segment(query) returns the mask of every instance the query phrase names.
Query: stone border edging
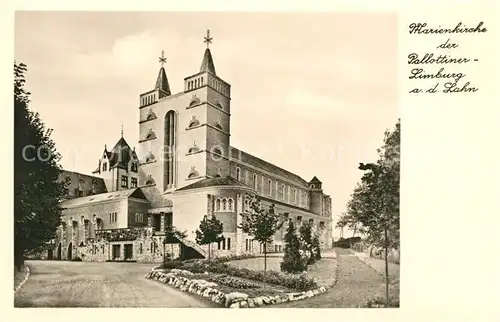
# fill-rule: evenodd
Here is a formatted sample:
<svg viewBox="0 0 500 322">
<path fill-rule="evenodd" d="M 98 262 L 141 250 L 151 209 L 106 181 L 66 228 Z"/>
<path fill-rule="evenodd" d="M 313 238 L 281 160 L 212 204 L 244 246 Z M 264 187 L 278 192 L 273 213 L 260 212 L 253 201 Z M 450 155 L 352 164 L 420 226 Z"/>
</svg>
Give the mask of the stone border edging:
<svg viewBox="0 0 500 322">
<path fill-rule="evenodd" d="M 23 280 L 20 284 L 14 287 L 14 293 L 16 293 L 27 281 L 31 273 L 30 267 L 26 265 L 25 267 L 26 273 L 25 271 L 25 276 Z"/>
<path fill-rule="evenodd" d="M 227 294 L 218 290 L 216 283 L 207 281 L 202 279 L 191 279 L 177 275 L 180 273 L 187 275 L 193 275 L 193 273 L 185 270 L 173 269 L 167 273 L 154 268 L 146 275 L 146 279 L 152 279 L 172 286 L 181 290 L 181 291 L 196 294 L 218 304 L 223 307 L 230 308 L 249 308 L 275 304 L 300 300 L 313 297 L 326 292 L 327 288 L 323 286 L 313 290 L 299 292 L 279 294 L 271 296 L 263 296 L 251 298 L 246 293 L 234 292 Z"/>
</svg>

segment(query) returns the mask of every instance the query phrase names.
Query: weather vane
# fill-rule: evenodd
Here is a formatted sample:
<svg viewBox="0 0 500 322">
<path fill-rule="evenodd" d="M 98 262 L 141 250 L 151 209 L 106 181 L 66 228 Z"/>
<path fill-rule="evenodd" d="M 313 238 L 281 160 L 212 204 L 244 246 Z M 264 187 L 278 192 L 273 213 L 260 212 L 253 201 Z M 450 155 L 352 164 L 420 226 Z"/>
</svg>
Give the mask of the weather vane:
<svg viewBox="0 0 500 322">
<path fill-rule="evenodd" d="M 206 36 L 204 38 L 204 43 L 208 44 L 207 45 L 207 48 L 209 48 L 209 44 L 211 44 L 213 39 L 210 35 L 210 30 L 207 30 Z"/>
<path fill-rule="evenodd" d="M 166 64 L 166 58 L 164 56 L 164 52 L 162 49 L 161 56 L 160 58 L 159 56 L 159 61 L 161 64 L 162 69 L 165 62 Z"/>
</svg>

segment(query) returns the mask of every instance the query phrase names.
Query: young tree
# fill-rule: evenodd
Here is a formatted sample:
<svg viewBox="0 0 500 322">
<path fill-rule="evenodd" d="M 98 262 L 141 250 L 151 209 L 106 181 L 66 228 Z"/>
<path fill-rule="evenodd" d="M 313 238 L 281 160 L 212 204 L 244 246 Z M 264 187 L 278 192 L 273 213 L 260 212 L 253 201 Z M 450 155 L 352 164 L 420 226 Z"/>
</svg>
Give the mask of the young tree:
<svg viewBox="0 0 500 322">
<path fill-rule="evenodd" d="M 305 270 L 307 266 L 306 262 L 303 259 L 300 254 L 300 243 L 295 231 L 295 226 L 294 228 L 293 222 L 290 222 L 287 229 L 285 236 L 285 244 L 284 255 L 283 260 L 280 265 L 281 271 L 292 273 L 299 273 Z"/>
<path fill-rule="evenodd" d="M 378 247 L 382 247 L 385 251 L 386 305 L 389 306 L 389 296 L 388 249 L 393 248 L 399 249 L 399 188 L 400 166 L 400 121 L 397 122 L 395 131 L 385 131 L 384 145 L 378 150 L 379 158 L 376 163 L 360 164 L 359 169 L 365 172 L 360 183 L 355 189 L 347 206 L 347 213 L 343 214 L 341 221 L 344 225 L 352 229 L 357 228 L 360 233 L 366 236 L 367 242 Z"/>
<path fill-rule="evenodd" d="M 315 260 L 320 260 L 321 258 L 321 251 L 319 237 L 316 235 L 314 235 L 312 242 L 312 244 Z"/>
<path fill-rule="evenodd" d="M 242 223 L 237 227 L 245 233 L 249 234 L 263 246 L 264 250 L 264 272 L 266 272 L 267 266 L 267 244 L 271 243 L 276 232 L 278 230 L 282 227 L 283 223 L 280 219 L 279 214 L 275 213 L 275 208 L 273 204 L 267 209 L 263 208 L 261 202 L 257 196 L 253 196 L 247 195 L 246 198 L 248 198 L 250 202 L 250 213 L 240 214 L 243 218 Z"/>
<path fill-rule="evenodd" d="M 306 222 L 307 223 L 303 223 L 299 229 L 301 247 L 303 251 L 307 252 L 308 255 L 307 264 L 311 264 L 314 263 L 315 259 L 313 245 L 313 237 L 312 226 L 310 223 Z"/>
<path fill-rule="evenodd" d="M 30 99 L 30 93 L 24 89 L 27 65 L 14 63 L 14 220 L 14 264 L 19 271 L 24 263 L 24 255 L 28 252 L 38 252 L 45 248 L 48 242 L 56 236 L 56 230 L 61 222 L 61 210 L 59 206 L 60 197 L 64 194 L 65 188 L 63 183 L 58 182 L 58 177 L 62 170 L 59 164 L 60 156 L 56 150 L 55 144 L 50 137 L 53 130 L 46 128 L 39 115 L 29 109 Z"/>
<path fill-rule="evenodd" d="M 223 226 L 222 222 L 217 219 L 215 215 L 209 216 L 205 215 L 200 223 L 199 227 L 196 231 L 196 242 L 200 245 L 204 245 L 209 244 L 209 261 L 211 258 L 211 249 L 212 243 L 221 241 L 225 238 L 222 236 L 223 230 Z"/>
</svg>

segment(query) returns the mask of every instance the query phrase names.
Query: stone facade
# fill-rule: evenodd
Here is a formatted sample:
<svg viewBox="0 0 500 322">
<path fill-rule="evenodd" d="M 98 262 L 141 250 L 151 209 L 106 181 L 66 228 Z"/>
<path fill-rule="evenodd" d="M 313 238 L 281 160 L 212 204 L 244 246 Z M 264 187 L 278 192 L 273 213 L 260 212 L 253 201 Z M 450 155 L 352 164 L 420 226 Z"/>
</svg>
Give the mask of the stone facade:
<svg viewBox="0 0 500 322">
<path fill-rule="evenodd" d="M 214 215 L 224 223 L 224 241 L 211 246 L 213 256 L 263 253 L 263 247 L 236 227 L 241 223 L 241 214 L 249 211 L 244 195 L 251 194 L 259 196 L 265 208 L 273 204 L 284 223 L 292 221 L 297 225 L 310 221 L 320 238 L 322 248 L 331 248 L 332 230 L 331 197 L 323 193 L 322 182 L 315 177 L 308 181 L 293 173 L 231 146 L 231 85 L 216 74 L 210 49 L 206 49 L 200 71 L 184 78 L 184 90 L 176 94 L 171 93 L 165 67 L 160 69 L 155 87 L 139 96 L 139 134 L 138 151 L 130 147 L 122 136 L 110 151 L 105 147 L 94 173 L 80 184 L 80 177 L 60 178 L 69 182 L 74 193 L 61 203 L 63 210 L 63 223 L 59 229 L 53 252 L 56 258 L 64 259 L 81 255 L 81 259 L 94 261 L 113 260 L 161 261 L 164 256 L 163 241 L 166 228 L 172 225 L 187 234 L 182 246 L 168 247 L 171 253 L 180 254 L 185 247 L 191 247 L 206 257 L 210 245 L 194 246 L 196 229 L 204 215 Z M 98 236 L 122 229 L 139 232 L 140 237 L 124 240 L 109 240 Z M 282 252 L 284 247 L 285 224 L 266 247 L 268 252 Z M 83 193 L 77 189 L 75 181 L 82 187 Z"/>
<path fill-rule="evenodd" d="M 59 240 L 61 249 L 60 259 L 57 254 L 55 259 L 69 260 L 78 258 L 84 261 L 100 262 L 111 261 L 132 261 L 150 263 L 158 263 L 163 262 L 165 256 L 176 259 L 180 256 L 181 248 L 178 243 L 168 244 L 164 244 L 165 235 L 156 235 L 153 227 L 145 227 L 141 228 L 111 229 L 97 231 L 95 238 L 88 239 L 78 247 L 75 243 L 69 251 L 70 243 Z"/>
</svg>

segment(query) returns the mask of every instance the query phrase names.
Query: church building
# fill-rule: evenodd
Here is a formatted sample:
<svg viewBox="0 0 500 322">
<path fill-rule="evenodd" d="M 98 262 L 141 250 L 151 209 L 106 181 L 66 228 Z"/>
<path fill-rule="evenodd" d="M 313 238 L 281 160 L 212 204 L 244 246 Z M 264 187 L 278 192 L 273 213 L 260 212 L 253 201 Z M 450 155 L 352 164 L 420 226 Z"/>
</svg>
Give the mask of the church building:
<svg viewBox="0 0 500 322">
<path fill-rule="evenodd" d="M 112 149 L 104 148 L 92 176 L 66 171 L 59 178 L 67 184 L 67 195 L 61 202 L 63 218 L 55 240 L 47 256 L 53 259 L 81 259 L 85 261 L 124 261 L 161 262 L 167 256 L 184 256 L 205 257 L 208 253 L 208 246 L 196 245 L 195 233 L 204 215 L 215 215 L 224 225 L 224 240 L 211 246 L 215 256 L 264 252 L 262 246 L 236 227 L 241 221 L 240 214 L 250 211 L 247 195 L 258 195 L 265 208 L 273 204 L 285 224 L 276 234 L 273 242 L 266 246 L 268 252 L 283 252 L 284 238 L 288 221 L 298 226 L 306 222 L 311 223 L 319 237 L 322 248 L 331 248 L 332 230 L 331 197 L 323 193 L 321 181 L 316 177 L 308 180 L 231 145 L 231 85 L 217 74 L 209 45 L 212 39 L 208 30 L 205 39 L 206 47 L 199 71 L 184 78 L 184 90 L 179 93 L 171 93 L 162 51 L 161 65 L 154 88 L 139 95 L 139 141 L 136 149 L 131 147 L 122 136 Z M 174 242 L 166 240 L 166 230 L 173 226 L 186 233 L 188 237 Z"/>
</svg>

